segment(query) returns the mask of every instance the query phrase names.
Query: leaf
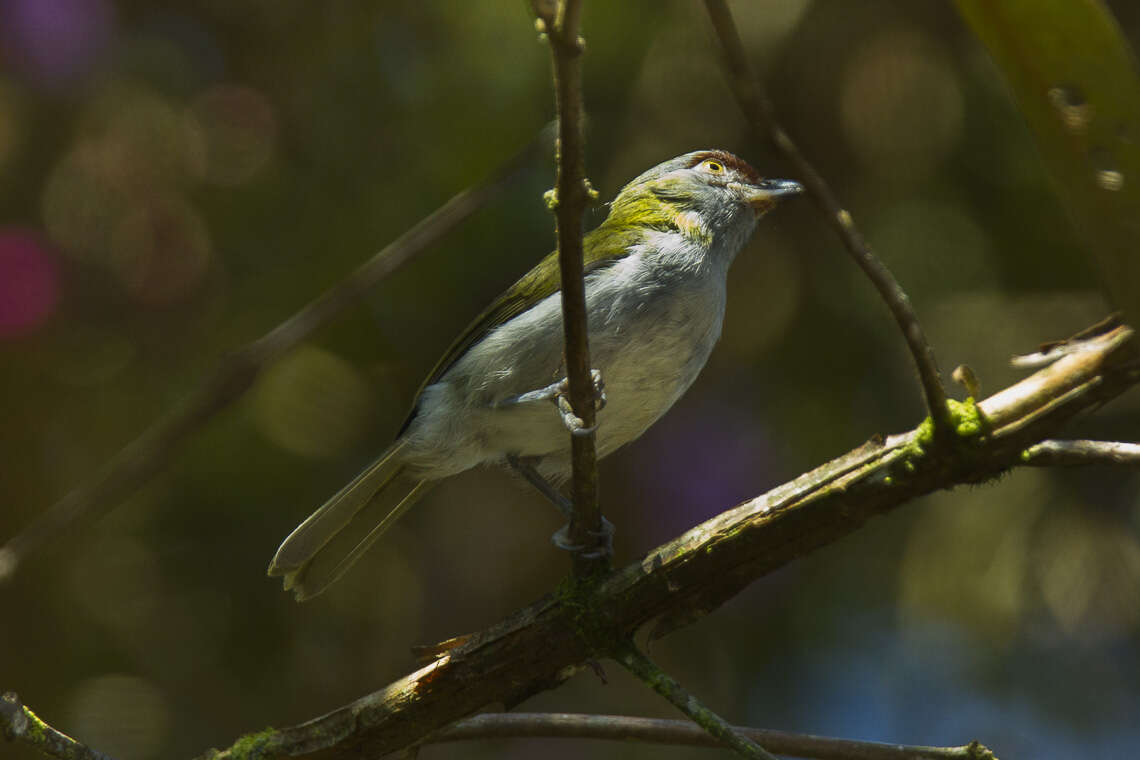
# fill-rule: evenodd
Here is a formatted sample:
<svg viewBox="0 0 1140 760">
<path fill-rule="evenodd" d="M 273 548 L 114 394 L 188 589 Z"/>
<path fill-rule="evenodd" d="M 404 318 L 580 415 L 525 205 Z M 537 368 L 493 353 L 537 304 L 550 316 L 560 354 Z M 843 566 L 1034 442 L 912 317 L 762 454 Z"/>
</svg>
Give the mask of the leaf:
<svg viewBox="0 0 1140 760">
<path fill-rule="evenodd" d="M 1092 255 L 1111 300 L 1134 322 L 1140 318 L 1140 82 L 1135 57 L 1114 19 L 1101 0 L 956 0 L 956 6 L 1003 74 L 1035 138 L 1041 157 L 1063 202 Z"/>
</svg>

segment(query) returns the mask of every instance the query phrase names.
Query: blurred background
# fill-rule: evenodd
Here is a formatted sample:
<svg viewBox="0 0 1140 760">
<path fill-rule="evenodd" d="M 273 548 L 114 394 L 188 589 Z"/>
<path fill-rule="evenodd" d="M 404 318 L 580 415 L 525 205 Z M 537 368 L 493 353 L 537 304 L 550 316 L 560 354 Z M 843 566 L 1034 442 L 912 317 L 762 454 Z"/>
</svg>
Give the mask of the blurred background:
<svg viewBox="0 0 1140 760">
<path fill-rule="evenodd" d="M 485 177 L 553 117 L 548 57 L 523 3 L 399 2 L 0 0 L 0 539 L 6 541 L 202 382 L 225 353 L 261 335 L 459 190 Z M 390 441 L 421 378 L 469 318 L 553 247 L 553 225 L 540 196 L 553 182 L 553 158 L 543 156 L 501 197 L 263 375 L 252 392 L 202 430 L 150 484 L 104 519 L 61 535 L 0 589 L 0 681 L 51 723 L 122 760 L 191 756 L 254 729 L 303 721 L 378 688 L 415 667 L 408 648 L 483 628 L 552 589 L 569 565 L 548 539 L 560 520 L 529 488 L 498 472 L 470 472 L 438 488 L 327 595 L 299 606 L 264 571 L 280 539 Z M 977 737 L 1004 757 L 1125 758 L 1140 742 L 1140 502 L 1134 473 L 1102 470 L 1014 472 L 997 483 L 926 497 L 761 581 L 713 615 L 655 644 L 653 654 L 729 720 L 752 725 L 893 742 L 958 745 Z M 946 371 L 966 361 L 990 393 L 1017 379 L 1007 357 L 1092 324 L 1108 307 L 998 73 L 947 2 L 760 0 L 734 4 L 739 26 L 785 126 L 835 188 L 914 301 Z M 616 561 L 622 565 L 691 526 L 880 434 L 912 428 L 924 414 L 917 384 L 893 320 L 808 200 L 774 212 L 733 267 L 724 337 L 698 383 L 666 418 L 602 466 L 603 509 L 617 527 Z M 688 150 L 723 146 L 774 176 L 793 176 L 769 147 L 752 140 L 722 79 L 712 30 L 696 2 L 586 3 L 587 171 L 605 199 L 648 166 Z M 522 708 L 673 716 L 672 709 L 611 664 L 607 686 L 587 672 Z M 425 748 L 423 758 L 682 758 L 694 750 L 562 741 L 500 741 Z M 1135 439 L 1140 409 L 1134 396 L 1076 422 L 1072 435 Z M 1122 0 L 1110 4 L 1134 46 L 1140 37 L 1140 5 Z M 32 753 L 5 746 L 3 756 L 30 760 Z"/>
</svg>

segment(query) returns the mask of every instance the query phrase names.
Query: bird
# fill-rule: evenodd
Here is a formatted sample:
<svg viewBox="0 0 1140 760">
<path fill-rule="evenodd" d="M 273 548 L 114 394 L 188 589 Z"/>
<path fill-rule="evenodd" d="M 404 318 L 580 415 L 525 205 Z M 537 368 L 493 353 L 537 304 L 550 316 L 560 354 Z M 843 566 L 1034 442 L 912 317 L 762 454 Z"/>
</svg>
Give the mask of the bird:
<svg viewBox="0 0 1140 760">
<path fill-rule="evenodd" d="M 512 467 L 564 508 L 567 500 L 556 489 L 571 473 L 569 428 L 576 425 L 565 399 L 566 389 L 558 252 L 550 254 L 501 295 L 460 334 L 424 380 L 393 443 L 378 458 L 293 530 L 279 547 L 268 568 L 300 602 L 320 594 L 345 573 L 434 483 L 484 464 Z M 744 160 L 726 150 L 697 150 L 662 162 L 633 179 L 615 197 L 603 222 L 583 237 L 584 280 L 592 375 L 600 411 L 595 434 L 598 459 L 639 437 L 673 405 L 698 377 L 722 331 L 729 266 L 755 232 L 758 220 L 784 198 L 803 192 L 799 182 L 764 178 Z M 549 402 L 562 400 L 562 418 Z"/>
</svg>

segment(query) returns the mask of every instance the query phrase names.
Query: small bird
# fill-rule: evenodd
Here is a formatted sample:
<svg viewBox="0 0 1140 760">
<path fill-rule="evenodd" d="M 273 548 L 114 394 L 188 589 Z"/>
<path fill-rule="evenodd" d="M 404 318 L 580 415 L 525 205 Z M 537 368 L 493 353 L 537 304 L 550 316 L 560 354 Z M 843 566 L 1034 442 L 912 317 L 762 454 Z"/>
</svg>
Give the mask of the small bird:
<svg viewBox="0 0 1140 760">
<path fill-rule="evenodd" d="M 564 482 L 572 470 L 567 429 L 575 420 L 564 411 L 562 420 L 549 402 L 566 398 L 558 256 L 553 252 L 500 296 L 453 343 L 420 387 L 410 412 L 393 443 L 380 457 L 297 527 L 282 543 L 267 570 L 301 601 L 321 593 L 340 576 L 435 482 L 483 464 L 510 465 L 556 502 L 566 503 L 552 484 Z M 693 383 L 721 334 L 729 265 L 754 233 L 758 219 L 784 197 L 803 191 L 795 181 L 764 178 L 743 160 L 724 150 L 701 150 L 676 157 L 651 168 L 624 187 L 611 204 L 607 218 L 584 238 L 585 287 L 591 360 L 596 394 L 606 404 L 595 431 L 599 459 L 643 434 Z"/>
</svg>

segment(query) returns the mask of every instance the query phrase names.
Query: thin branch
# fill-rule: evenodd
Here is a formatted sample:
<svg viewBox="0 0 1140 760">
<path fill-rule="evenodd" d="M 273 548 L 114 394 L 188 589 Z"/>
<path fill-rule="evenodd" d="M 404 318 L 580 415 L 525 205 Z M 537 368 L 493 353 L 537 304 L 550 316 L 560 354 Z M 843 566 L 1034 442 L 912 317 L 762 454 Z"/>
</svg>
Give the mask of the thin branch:
<svg viewBox="0 0 1140 760">
<path fill-rule="evenodd" d="M 583 45 L 579 36 L 581 0 L 560 0 L 554 12 L 542 3 L 536 3 L 541 28 L 545 31 L 551 49 L 559 129 L 556 186 L 549 199 L 556 217 L 560 270 L 566 366 L 571 407 L 584 426 L 583 433 L 571 436 L 573 513 L 566 534 L 568 546 L 574 547 L 574 572 L 579 576 L 593 575 L 609 566 L 608 542 L 604 534 L 598 496 L 597 461 L 593 429 L 595 425 L 595 395 L 590 365 L 585 297 L 582 228 L 583 213 L 594 194 L 585 175 L 583 120 L 580 61 Z"/>
<path fill-rule="evenodd" d="M 1011 358 L 1010 365 L 1018 369 L 1035 370 L 1047 365 L 1068 354 L 1084 350 L 1088 344 L 1088 338 L 1108 332 L 1123 324 L 1122 315 L 1118 312 L 1114 312 L 1099 322 L 1079 332 L 1068 339 L 1046 343 L 1030 354 L 1020 355 Z"/>
<path fill-rule="evenodd" d="M 1088 341 L 1087 349 L 1064 357 L 1048 367 L 985 400 L 958 409 L 957 446 L 926 446 L 932 439 L 928 424 L 903 434 L 875 438 L 864 445 L 788 483 L 729 509 L 603 579 L 587 598 L 566 589 L 546 597 L 489 628 L 428 649 L 437 659 L 382 689 L 301 725 L 261 732 L 202 760 L 237 760 L 251 740 L 257 742 L 260 759 L 337 760 L 397 752 L 494 703 L 510 708 L 539 692 L 555 688 L 592 660 L 618 653 L 633 634 L 650 625 L 649 637 L 658 637 L 711 612 L 756 580 L 804 555 L 854 532 L 874 516 L 886 513 L 920 496 L 958 485 L 981 483 L 1023 463 L 1020 455 L 1028 447 L 1047 438 L 1078 413 L 1098 407 L 1140 382 L 1140 373 L 1132 363 L 1133 332 L 1125 325 Z"/>
<path fill-rule="evenodd" d="M 178 447 L 210 420 L 243 396 L 253 385 L 260 372 L 322 326 L 333 320 L 399 267 L 436 242 L 503 191 L 551 142 L 546 129 L 538 137 L 480 184 L 460 192 L 368 260 L 355 271 L 260 338 L 225 357 L 214 373 L 202 386 L 108 461 L 94 479 L 76 488 L 38 516 L 25 529 L 0 547 L 0 583 L 10 578 L 26 556 L 81 519 L 92 519 L 106 514 L 168 464 Z"/>
<path fill-rule="evenodd" d="M 1022 455 L 1025 464 L 1035 466 L 1057 466 L 1124 465 L 1132 467 L 1140 467 L 1140 444 L 1134 443 L 1085 440 L 1046 440 L 1028 448 Z"/>
<path fill-rule="evenodd" d="M 21 702 L 17 694 L 13 692 L 8 692 L 0 696 L 0 731 L 9 741 L 22 743 L 45 755 L 63 760 L 114 760 L 109 756 L 92 749 L 48 725 Z"/>
<path fill-rule="evenodd" d="M 615 658 L 629 671 L 673 705 L 707 733 L 742 756 L 756 760 L 778 760 L 760 745 L 738 731 L 730 724 L 702 703 L 631 643 Z"/>
<path fill-rule="evenodd" d="M 799 176 L 838 234 L 848 251 L 879 292 L 901 330 L 918 372 L 929 413 L 934 423 L 936 436 L 949 436 L 953 428 L 944 388 L 933 351 L 907 295 L 885 265 L 877 258 L 848 211 L 840 203 L 834 192 L 775 119 L 773 109 L 760 81 L 753 73 L 731 13 L 725 0 L 704 0 L 713 25 L 725 51 L 730 84 L 740 106 L 753 129 L 770 140 L 794 165 Z"/>
<path fill-rule="evenodd" d="M 497 738 L 560 738 L 642 742 L 680 746 L 721 748 L 721 741 L 690 721 L 621 716 L 562 713 L 483 713 L 462 720 L 429 737 L 426 744 Z M 747 727 L 734 726 L 733 730 L 779 755 L 820 760 L 993 760 L 992 752 L 976 742 L 958 747 L 934 747 L 851 740 Z"/>
</svg>

